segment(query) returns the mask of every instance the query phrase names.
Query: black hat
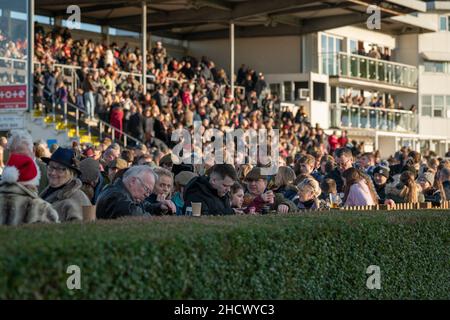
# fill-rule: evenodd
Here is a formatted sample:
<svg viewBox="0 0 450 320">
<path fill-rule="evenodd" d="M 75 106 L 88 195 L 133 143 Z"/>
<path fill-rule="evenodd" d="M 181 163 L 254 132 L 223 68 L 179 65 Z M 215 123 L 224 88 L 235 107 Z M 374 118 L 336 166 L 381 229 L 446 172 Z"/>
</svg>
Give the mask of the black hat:
<svg viewBox="0 0 450 320">
<path fill-rule="evenodd" d="M 387 178 L 389 178 L 390 173 L 390 169 L 387 167 L 382 166 L 378 166 L 373 170 L 373 174 L 379 174 Z"/>
<path fill-rule="evenodd" d="M 74 171 L 79 175 L 81 175 L 81 172 L 79 168 L 79 161 L 76 157 L 76 153 L 72 149 L 64 148 L 60 147 L 52 154 L 50 158 L 42 158 L 42 161 L 46 163 L 47 164 L 47 166 L 50 161 L 56 162 Z"/>
</svg>

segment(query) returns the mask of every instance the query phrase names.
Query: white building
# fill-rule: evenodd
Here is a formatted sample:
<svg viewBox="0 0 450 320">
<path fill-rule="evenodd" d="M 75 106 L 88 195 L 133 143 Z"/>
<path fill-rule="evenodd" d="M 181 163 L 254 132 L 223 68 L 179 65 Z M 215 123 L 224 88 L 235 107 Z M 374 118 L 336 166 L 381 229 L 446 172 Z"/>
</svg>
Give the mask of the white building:
<svg viewBox="0 0 450 320">
<path fill-rule="evenodd" d="M 408 145 L 417 150 L 428 148 L 442 156 L 450 147 L 450 3 L 442 1 L 427 2 L 427 11 L 382 20 L 381 30 L 369 30 L 365 24 L 337 28 L 300 36 L 241 38 L 236 39 L 235 50 L 236 71 L 243 63 L 258 71 L 264 72 L 272 92 L 279 95 L 283 101 L 305 106 L 312 122 L 331 131 L 335 128 L 347 129 L 351 138 L 365 141 L 368 149 L 380 149 L 382 156 L 388 156 L 403 145 Z M 229 42 L 226 38 L 203 41 L 189 41 L 188 53 L 194 55 L 208 55 L 220 65 L 229 66 Z M 388 105 L 391 97 L 397 108 L 399 101 L 405 110 L 372 108 L 368 105 L 374 97 L 379 98 L 384 105 Z M 380 52 L 390 56 L 389 60 L 360 55 L 361 51 L 369 52 L 374 45 Z M 342 97 L 364 95 L 365 101 L 362 107 L 348 104 Z M 416 112 L 409 110 L 414 105 L 418 108 Z"/>
</svg>

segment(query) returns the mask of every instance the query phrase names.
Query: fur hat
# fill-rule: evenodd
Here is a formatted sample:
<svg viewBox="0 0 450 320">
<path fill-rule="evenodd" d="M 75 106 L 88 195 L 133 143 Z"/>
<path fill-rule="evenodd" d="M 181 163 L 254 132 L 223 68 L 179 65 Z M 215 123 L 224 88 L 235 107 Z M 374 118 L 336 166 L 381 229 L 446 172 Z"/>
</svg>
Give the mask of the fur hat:
<svg viewBox="0 0 450 320">
<path fill-rule="evenodd" d="M 10 156 L 5 168 L 4 168 L 1 181 L 8 183 L 20 183 L 24 185 L 29 185 L 38 186 L 40 179 L 40 172 L 38 167 L 33 159 L 25 155 L 12 153 Z"/>
</svg>

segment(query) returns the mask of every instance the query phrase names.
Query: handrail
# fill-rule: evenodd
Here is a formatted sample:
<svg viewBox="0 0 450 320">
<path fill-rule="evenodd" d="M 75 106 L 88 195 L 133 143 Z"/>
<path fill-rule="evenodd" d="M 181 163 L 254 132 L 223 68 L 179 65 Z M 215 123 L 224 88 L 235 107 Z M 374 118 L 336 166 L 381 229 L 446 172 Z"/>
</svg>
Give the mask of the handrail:
<svg viewBox="0 0 450 320">
<path fill-rule="evenodd" d="M 329 105 L 336 107 L 340 107 L 355 108 L 371 110 L 377 111 L 394 112 L 409 114 L 414 114 L 414 112 L 409 110 L 405 110 L 397 109 L 393 108 L 392 110 L 391 108 L 379 107 L 361 106 L 354 104 L 348 105 L 350 104 L 342 103 L 338 104 L 334 103 L 332 103 Z"/>
<path fill-rule="evenodd" d="M 397 62 L 390 60 L 378 59 L 358 54 L 344 52 L 340 51 L 342 52 L 321 52 L 321 55 L 331 55 L 335 56 L 344 55 L 349 57 L 362 58 L 369 60 L 371 60 L 378 63 L 383 63 L 396 65 L 410 68 L 417 69 L 417 66 L 405 64 L 403 63 Z"/>
<path fill-rule="evenodd" d="M 123 135 L 124 139 L 124 146 L 127 147 L 127 144 L 128 140 L 131 140 L 138 144 L 143 144 L 143 142 L 133 137 L 121 130 L 120 130 L 112 125 L 100 119 L 98 119 L 100 134 L 100 140 L 102 137 L 102 126 L 105 126 L 111 128 L 112 132 L 112 139 L 114 142 L 115 138 L 115 134 L 113 133 L 117 132 L 122 135 Z M 86 113 L 88 112 L 80 108 L 76 105 L 68 101 L 67 105 L 75 109 L 77 114 L 76 118 L 77 134 L 78 136 L 78 123 L 79 119 L 78 115 L 80 111 L 84 114 L 88 114 Z M 67 108 L 64 108 L 64 113 L 65 111 L 64 117 L 67 124 Z M 55 119 L 55 112 L 54 103 L 53 106 L 53 116 Z M 48 93 L 46 94 L 51 94 L 49 91 L 44 88 L 44 92 Z M 35 84 L 34 87 L 38 87 Z"/>
</svg>

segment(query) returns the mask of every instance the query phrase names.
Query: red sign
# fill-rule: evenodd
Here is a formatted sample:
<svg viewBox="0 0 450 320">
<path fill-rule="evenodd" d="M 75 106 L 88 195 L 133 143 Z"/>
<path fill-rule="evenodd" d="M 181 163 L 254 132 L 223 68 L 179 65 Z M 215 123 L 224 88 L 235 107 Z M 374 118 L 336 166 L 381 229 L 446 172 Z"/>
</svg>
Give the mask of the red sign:
<svg viewBox="0 0 450 320">
<path fill-rule="evenodd" d="M 0 85 L 0 110 L 13 109 L 15 110 L 20 109 L 27 109 L 27 84 L 21 85 Z"/>
</svg>

